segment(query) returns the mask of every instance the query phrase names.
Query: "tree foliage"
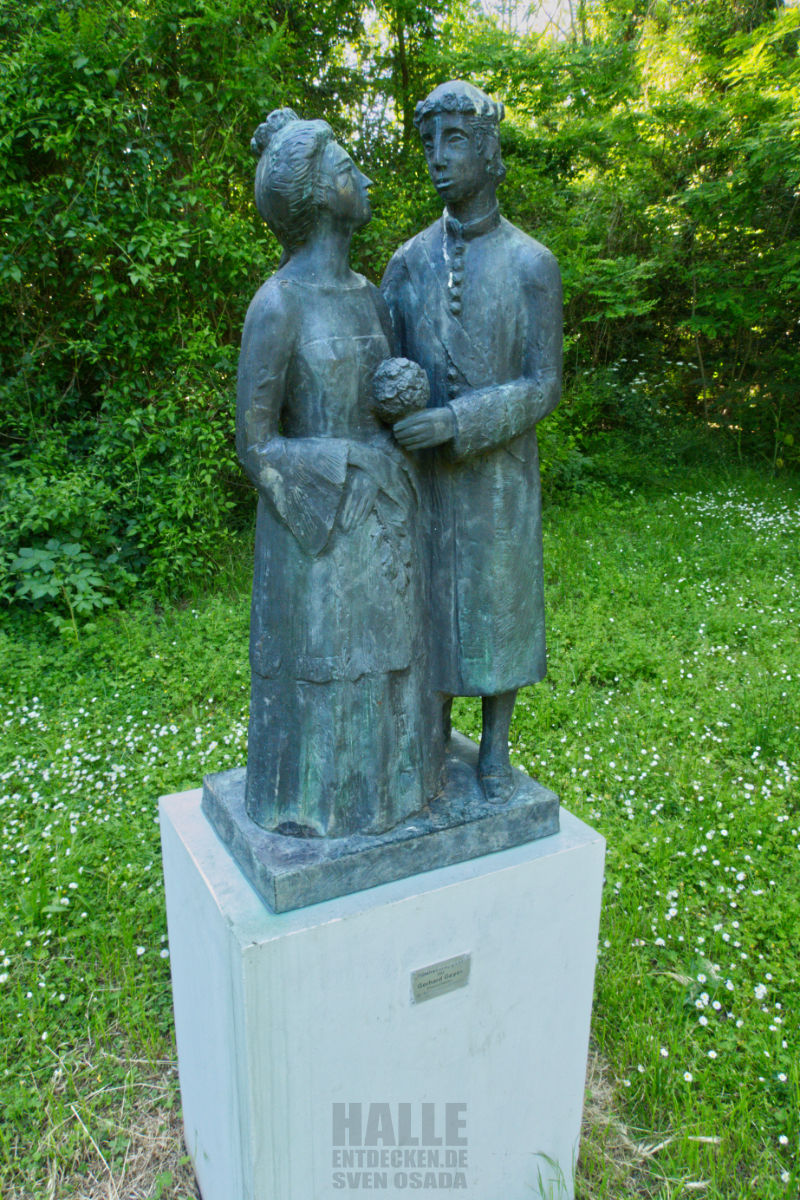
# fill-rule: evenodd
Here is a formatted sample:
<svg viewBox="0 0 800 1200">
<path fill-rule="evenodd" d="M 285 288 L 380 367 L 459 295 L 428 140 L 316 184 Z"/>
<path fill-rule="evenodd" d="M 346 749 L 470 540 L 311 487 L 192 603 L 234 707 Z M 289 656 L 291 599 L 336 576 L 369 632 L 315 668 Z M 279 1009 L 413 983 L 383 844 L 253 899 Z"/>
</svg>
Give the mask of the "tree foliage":
<svg viewBox="0 0 800 1200">
<path fill-rule="evenodd" d="M 358 35 L 361 19 L 344 0 L 328 0 L 313 9 L 245 0 L 160 0 L 125 6 L 114 0 L 74 3 L 45 0 L 31 11 L 7 0 L 0 7 L 6 47 L 0 70 L 0 282 L 3 297 L 0 342 L 5 501 L 0 518 L 0 597 L 46 604 L 53 598 L 53 556 L 21 555 L 21 549 L 39 550 L 53 540 L 78 547 L 98 567 L 97 604 L 120 592 L 136 577 L 161 590 L 181 587 L 187 576 L 211 569 L 229 525 L 238 482 L 231 437 L 231 382 L 245 303 L 276 254 L 252 212 L 249 134 L 266 110 L 281 103 L 320 114 L 345 93 L 350 75 L 340 61 L 340 39 Z M 68 608 L 81 597 L 68 571 L 60 574 L 59 594 Z"/>
<path fill-rule="evenodd" d="M 502 146 L 510 173 L 502 199 L 507 216 L 551 246 L 562 264 L 566 289 L 568 399 L 554 425 L 562 450 L 600 426 L 616 425 L 650 439 L 666 416 L 733 434 L 742 453 L 758 453 L 777 468 L 799 459 L 797 314 L 800 310 L 800 12 L 768 0 L 582 0 L 572 36 L 555 41 L 486 17 L 463 0 L 377 0 L 373 7 L 335 0 L 40 0 L 31 8 L 0 0 L 0 472 L 0 602 L 42 606 L 68 627 L 138 583 L 166 593 L 212 567 L 233 520 L 248 507 L 231 448 L 232 388 L 240 329 L 248 298 L 277 261 L 277 248 L 253 213 L 249 135 L 270 108 L 288 103 L 307 116 L 326 116 L 375 180 L 375 217 L 354 248 L 355 264 L 376 280 L 394 248 L 438 212 L 413 129 L 413 104 L 439 80 L 467 75 L 507 103 Z"/>
<path fill-rule="evenodd" d="M 740 445 L 778 465 L 796 459 L 800 419 L 797 376 L 798 255 L 800 251 L 800 139 L 797 120 L 800 99 L 799 12 L 763 2 L 687 5 L 663 1 L 659 4 L 594 4 L 573 39 L 554 44 L 510 38 L 488 22 L 478 22 L 459 41 L 456 66 L 505 99 L 511 116 L 505 144 L 513 185 L 507 189 L 505 208 L 523 227 L 537 230 L 558 255 L 564 269 L 574 397 L 587 401 L 572 414 L 575 420 L 635 423 L 664 410 L 732 431 Z"/>
</svg>

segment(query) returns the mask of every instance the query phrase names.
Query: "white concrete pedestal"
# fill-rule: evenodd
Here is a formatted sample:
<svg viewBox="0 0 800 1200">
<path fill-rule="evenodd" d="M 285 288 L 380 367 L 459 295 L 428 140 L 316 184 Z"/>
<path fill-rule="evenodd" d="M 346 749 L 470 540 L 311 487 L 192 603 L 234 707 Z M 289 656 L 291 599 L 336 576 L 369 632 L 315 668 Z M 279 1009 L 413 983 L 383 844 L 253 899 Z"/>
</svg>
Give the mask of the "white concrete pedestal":
<svg viewBox="0 0 800 1200">
<path fill-rule="evenodd" d="M 581 1121 L 605 843 L 594 831 L 561 809 L 561 832 L 546 839 L 287 913 L 271 913 L 251 889 L 200 811 L 200 790 L 163 798 L 161 822 L 178 1053 L 185 1132 L 204 1200 L 333 1200 L 366 1192 L 390 1197 L 460 1195 L 473 1200 L 571 1200 Z"/>
</svg>

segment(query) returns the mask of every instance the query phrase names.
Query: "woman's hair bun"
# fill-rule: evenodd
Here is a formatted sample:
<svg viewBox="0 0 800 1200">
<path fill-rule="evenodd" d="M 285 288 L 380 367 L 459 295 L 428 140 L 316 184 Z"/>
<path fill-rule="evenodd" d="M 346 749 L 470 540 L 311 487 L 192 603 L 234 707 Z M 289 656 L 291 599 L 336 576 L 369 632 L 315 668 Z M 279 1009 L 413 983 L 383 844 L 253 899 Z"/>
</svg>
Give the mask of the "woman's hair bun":
<svg viewBox="0 0 800 1200">
<path fill-rule="evenodd" d="M 250 144 L 252 150 L 256 157 L 260 157 L 268 147 L 272 138 L 289 123 L 300 120 L 291 108 L 281 108 L 272 111 L 264 122 L 259 125 L 254 134 Z"/>
</svg>

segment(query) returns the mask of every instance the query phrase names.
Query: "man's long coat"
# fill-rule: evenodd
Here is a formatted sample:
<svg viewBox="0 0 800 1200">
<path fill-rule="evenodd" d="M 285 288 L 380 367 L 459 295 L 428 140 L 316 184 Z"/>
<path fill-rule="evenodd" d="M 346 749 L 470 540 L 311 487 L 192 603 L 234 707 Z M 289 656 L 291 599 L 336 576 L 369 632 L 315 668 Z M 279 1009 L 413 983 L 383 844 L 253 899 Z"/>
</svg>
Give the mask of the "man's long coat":
<svg viewBox="0 0 800 1200">
<path fill-rule="evenodd" d="M 546 673 L 540 482 L 535 424 L 557 405 L 560 392 L 562 345 L 561 281 L 556 260 L 548 250 L 494 212 L 482 225 L 463 228 L 447 215 L 405 244 L 392 258 L 381 285 L 392 316 L 399 352 L 424 366 L 431 384 L 431 406 L 449 405 L 455 417 L 455 440 L 420 455 L 427 494 L 432 626 L 436 666 L 433 687 L 450 695 L 494 695 L 539 681 Z"/>
</svg>

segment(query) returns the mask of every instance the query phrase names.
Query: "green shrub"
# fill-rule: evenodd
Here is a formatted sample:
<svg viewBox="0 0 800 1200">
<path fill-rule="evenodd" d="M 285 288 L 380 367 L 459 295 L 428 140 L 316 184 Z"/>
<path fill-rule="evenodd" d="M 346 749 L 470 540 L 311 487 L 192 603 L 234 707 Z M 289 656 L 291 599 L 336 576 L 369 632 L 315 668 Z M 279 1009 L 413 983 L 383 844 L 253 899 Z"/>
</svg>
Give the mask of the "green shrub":
<svg viewBox="0 0 800 1200">
<path fill-rule="evenodd" d="M 123 598 L 136 583 L 163 597 L 180 592 L 189 583 L 211 575 L 235 518 L 233 510 L 246 493 L 233 448 L 233 400 L 230 379 L 225 379 L 202 393 L 195 384 L 128 411 L 108 405 L 95 421 L 80 421 L 48 435 L 27 458 L 6 456 L 0 475 L 4 503 L 0 509 L 0 602 L 46 610 L 57 628 L 74 627 L 97 610 Z"/>
<path fill-rule="evenodd" d="M 313 8 L 237 0 L 218 6 L 214 0 L 157 0 L 144 6 L 111 0 L 39 0 L 24 10 L 12 0 L 0 2 L 0 604 L 41 608 L 71 626 L 125 595 L 134 582 L 163 596 L 212 571 L 230 523 L 240 477 L 233 458 L 232 415 L 236 348 L 249 298 L 277 259 L 278 249 L 252 208 L 250 133 L 270 108 L 285 104 L 318 116 L 320 86 L 345 95 L 347 71 L 334 50 L 340 39 L 356 34 L 361 15 L 343 0 L 323 0 Z"/>
</svg>

